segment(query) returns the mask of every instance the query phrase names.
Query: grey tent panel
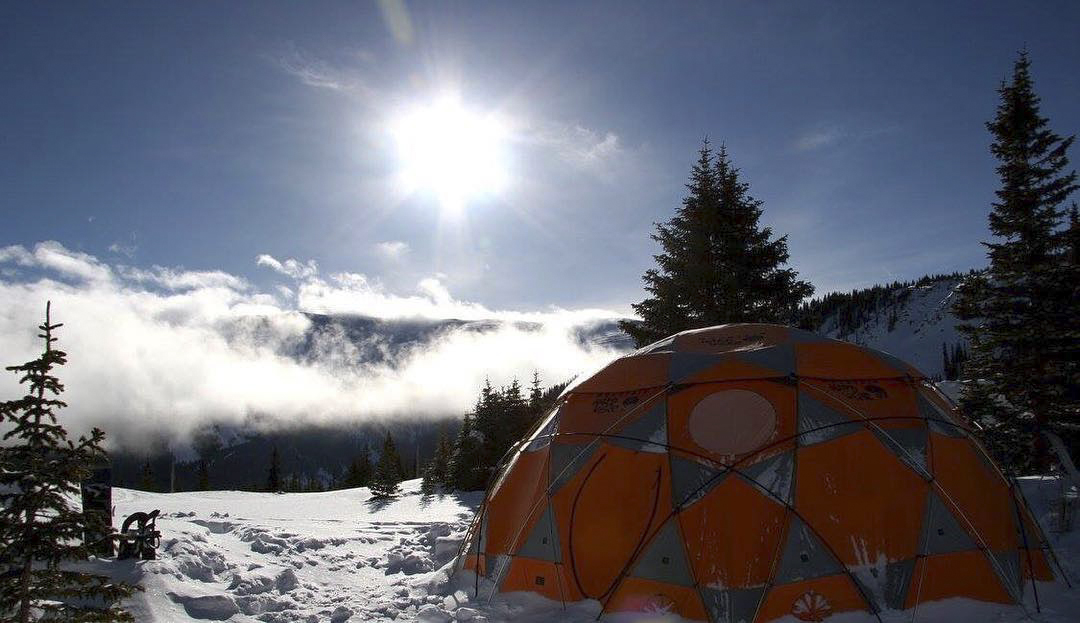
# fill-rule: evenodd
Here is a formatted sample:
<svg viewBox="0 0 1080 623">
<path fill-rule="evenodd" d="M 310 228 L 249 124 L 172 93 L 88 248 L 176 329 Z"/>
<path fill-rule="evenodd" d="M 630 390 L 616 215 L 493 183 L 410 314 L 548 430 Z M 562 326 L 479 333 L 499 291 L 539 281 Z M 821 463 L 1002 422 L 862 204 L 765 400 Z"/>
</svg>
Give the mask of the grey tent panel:
<svg viewBox="0 0 1080 623">
<path fill-rule="evenodd" d="M 501 588 L 502 582 L 505 578 L 509 569 L 511 559 L 510 555 L 502 554 L 493 559 L 487 557 L 487 561 L 490 563 L 485 570 L 485 577 L 495 585 L 496 589 Z"/>
<path fill-rule="evenodd" d="M 614 445 L 637 451 L 659 453 L 666 452 L 668 440 L 667 431 L 667 423 L 666 400 L 659 400 L 645 414 L 632 421 L 614 436 L 606 438 L 608 442 Z"/>
<path fill-rule="evenodd" d="M 552 441 L 556 433 L 559 421 L 558 411 L 549 415 L 547 422 L 537 432 L 524 448 L 524 452 L 532 452 L 543 448 L 549 445 Z"/>
<path fill-rule="evenodd" d="M 866 566 L 855 569 L 852 574 L 863 595 L 870 601 L 875 612 L 880 612 L 886 609 L 899 610 L 903 609 L 915 567 L 915 558 L 892 563 L 888 563 L 882 568 L 874 566 Z"/>
<path fill-rule="evenodd" d="M 575 476 L 589 460 L 595 452 L 596 445 L 588 443 L 578 444 L 552 443 L 550 447 L 549 464 L 550 481 L 549 494 L 553 494 Z"/>
<path fill-rule="evenodd" d="M 740 469 L 741 476 L 755 486 L 773 495 L 775 499 L 785 504 L 791 504 L 794 475 L 794 452 L 784 452 L 752 465 Z"/>
<path fill-rule="evenodd" d="M 727 474 L 720 476 L 721 471 L 698 462 L 671 455 L 671 470 L 672 502 L 676 508 L 688 506 L 702 498 L 710 490 L 716 486 L 726 478 Z"/>
<path fill-rule="evenodd" d="M 763 586 L 750 588 L 718 590 L 706 587 L 701 590 L 701 595 L 710 620 L 714 623 L 753 623 L 765 590 Z"/>
<path fill-rule="evenodd" d="M 778 375 L 787 375 L 794 374 L 796 370 L 795 345 L 788 343 L 764 348 L 737 352 L 740 361 L 774 370 Z"/>
<path fill-rule="evenodd" d="M 675 336 L 670 336 L 646 346 L 639 350 L 637 354 L 646 354 L 664 352 L 672 352 Z"/>
<path fill-rule="evenodd" d="M 1010 594 L 1017 602 L 1022 598 L 1023 579 L 1019 549 L 990 552 L 995 561 L 994 569 Z"/>
<path fill-rule="evenodd" d="M 515 555 L 561 563 L 561 550 L 558 539 L 558 532 L 554 521 L 553 512 L 549 504 L 547 504 L 524 543 L 519 548 Z"/>
<path fill-rule="evenodd" d="M 799 445 L 805 446 L 821 443 L 860 431 L 864 427 L 861 423 L 853 421 L 842 413 L 828 406 L 801 389 L 798 393 L 798 423 Z"/>
<path fill-rule="evenodd" d="M 911 467 L 922 477 L 928 480 L 932 478 L 928 468 L 927 459 L 927 429 L 921 425 L 915 428 L 889 429 L 873 428 L 874 433 L 884 445 L 897 455 L 903 462 Z"/>
<path fill-rule="evenodd" d="M 916 397 L 917 407 L 919 415 L 927 420 L 930 430 L 936 433 L 951 437 L 962 438 L 966 436 L 964 430 L 954 423 L 954 419 L 943 411 L 924 396 L 921 392 L 917 392 Z"/>
<path fill-rule="evenodd" d="M 633 577 L 658 581 L 683 586 L 693 586 L 693 581 L 685 553 L 685 547 L 674 517 L 667 521 L 653 537 L 637 560 L 630 575 Z"/>
<path fill-rule="evenodd" d="M 883 589 L 886 607 L 895 610 L 902 610 L 904 605 L 914 572 L 916 559 L 909 559 L 891 563 L 887 563 L 885 571 L 885 579 Z"/>
<path fill-rule="evenodd" d="M 790 521 L 781 558 L 774 576 L 774 584 L 785 584 L 839 573 L 844 570 L 840 564 L 816 535 L 797 516 L 792 515 Z"/>
<path fill-rule="evenodd" d="M 977 549 L 977 545 L 952 512 L 943 502 L 936 491 L 931 489 L 928 495 L 926 512 L 920 542 L 925 544 L 923 554 L 930 555 L 947 553 Z"/>
<path fill-rule="evenodd" d="M 674 352 L 670 358 L 668 378 L 672 382 L 680 382 L 710 367 L 730 360 L 729 356 L 706 353 L 690 353 Z"/>
</svg>

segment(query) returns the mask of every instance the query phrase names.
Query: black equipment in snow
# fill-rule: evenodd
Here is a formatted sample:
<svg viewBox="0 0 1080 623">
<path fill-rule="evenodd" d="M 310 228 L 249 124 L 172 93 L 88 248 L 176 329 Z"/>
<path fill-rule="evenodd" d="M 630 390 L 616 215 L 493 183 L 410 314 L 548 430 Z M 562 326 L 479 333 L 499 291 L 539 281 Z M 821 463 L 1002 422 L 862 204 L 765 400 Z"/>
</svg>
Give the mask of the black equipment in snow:
<svg viewBox="0 0 1080 623">
<path fill-rule="evenodd" d="M 152 560 L 156 558 L 156 550 L 160 544 L 161 533 L 156 528 L 156 519 L 161 511 L 155 510 L 149 513 L 141 512 L 133 513 L 125 519 L 118 537 L 119 541 L 118 559 L 127 559 L 136 558 L 144 560 Z"/>
</svg>

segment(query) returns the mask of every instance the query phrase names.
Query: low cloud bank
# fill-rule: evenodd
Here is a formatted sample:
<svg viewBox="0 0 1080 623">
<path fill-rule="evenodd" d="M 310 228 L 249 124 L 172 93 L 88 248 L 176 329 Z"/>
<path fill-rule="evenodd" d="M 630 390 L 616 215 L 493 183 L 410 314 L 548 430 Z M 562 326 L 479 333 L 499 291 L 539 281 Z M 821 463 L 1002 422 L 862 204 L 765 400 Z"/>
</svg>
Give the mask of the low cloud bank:
<svg viewBox="0 0 1080 623">
<path fill-rule="evenodd" d="M 192 271 L 168 267 L 134 268 L 109 262 L 45 241 L 31 249 L 19 246 L 0 247 L 0 338 L 5 366 L 29 360 L 41 351 L 35 328 L 42 321 L 46 299 L 52 301 L 62 349 L 69 353 L 69 363 L 58 371 L 66 387 L 64 421 L 77 433 L 96 425 L 105 429 L 112 443 L 127 446 L 161 436 L 182 442 L 194 430 L 209 424 L 268 428 L 400 417 L 456 415 L 468 410 L 485 376 L 500 385 L 515 376 L 525 382 L 536 369 L 549 384 L 594 369 L 620 353 L 610 346 L 581 343 L 576 331 L 617 315 L 603 310 L 559 310 L 529 313 L 490 310 L 479 304 L 454 299 L 438 279 L 424 279 L 413 294 L 392 294 L 364 275 L 350 272 L 321 277 L 315 264 L 260 255 L 256 262 L 290 280 L 264 293 L 241 277 L 218 271 Z M 360 314 L 390 321 L 455 319 L 500 321 L 477 330 L 475 326 L 431 323 L 439 328 L 430 338 L 392 348 L 378 332 L 359 341 L 336 323 L 314 330 L 305 312 L 325 314 Z M 0 376 L 0 399 L 20 396 L 14 374 Z M 373 348 L 385 356 L 365 357 Z"/>
</svg>

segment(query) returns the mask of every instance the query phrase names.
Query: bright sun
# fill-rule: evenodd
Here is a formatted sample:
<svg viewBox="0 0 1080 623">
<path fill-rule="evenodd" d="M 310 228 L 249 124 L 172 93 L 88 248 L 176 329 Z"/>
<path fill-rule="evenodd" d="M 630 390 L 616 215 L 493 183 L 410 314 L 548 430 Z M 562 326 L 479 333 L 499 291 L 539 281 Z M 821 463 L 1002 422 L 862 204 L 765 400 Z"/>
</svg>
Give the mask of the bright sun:
<svg viewBox="0 0 1080 623">
<path fill-rule="evenodd" d="M 497 193 L 505 187 L 507 179 L 504 146 L 506 132 L 503 125 L 494 117 L 476 114 L 465 109 L 456 98 L 445 97 L 429 105 L 417 108 L 397 120 L 391 128 L 397 143 L 402 168 L 401 175 L 406 192 L 426 191 L 434 194 L 445 211 L 458 212 L 470 199 Z"/>
</svg>

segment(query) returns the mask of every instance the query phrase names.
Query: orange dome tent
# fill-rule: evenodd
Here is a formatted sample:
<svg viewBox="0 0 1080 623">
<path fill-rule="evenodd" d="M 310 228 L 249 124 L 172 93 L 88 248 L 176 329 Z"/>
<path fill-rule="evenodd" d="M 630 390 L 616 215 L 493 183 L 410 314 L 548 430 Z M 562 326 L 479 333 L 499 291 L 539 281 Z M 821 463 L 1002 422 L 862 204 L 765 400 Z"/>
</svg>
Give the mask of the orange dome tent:
<svg viewBox="0 0 1080 623">
<path fill-rule="evenodd" d="M 923 602 L 958 597 L 990 602 L 1020 603 L 1029 580 L 1052 581 L 1045 541 L 1020 495 L 972 437 L 970 426 L 919 371 L 887 354 L 779 325 L 740 324 L 683 332 L 625 356 L 565 392 L 556 408 L 509 454 L 471 528 L 457 565 L 486 577 L 492 592 L 531 591 L 565 603 L 595 598 L 606 612 L 672 611 L 687 619 L 719 622 L 768 621 L 787 616 L 814 622 L 845 611 L 875 619 L 885 610 L 908 610 Z"/>
</svg>

